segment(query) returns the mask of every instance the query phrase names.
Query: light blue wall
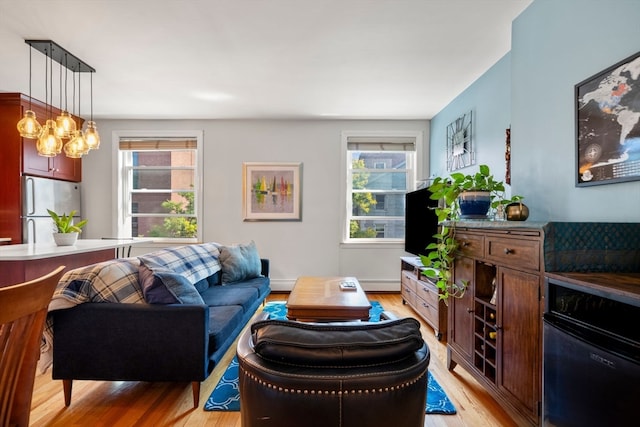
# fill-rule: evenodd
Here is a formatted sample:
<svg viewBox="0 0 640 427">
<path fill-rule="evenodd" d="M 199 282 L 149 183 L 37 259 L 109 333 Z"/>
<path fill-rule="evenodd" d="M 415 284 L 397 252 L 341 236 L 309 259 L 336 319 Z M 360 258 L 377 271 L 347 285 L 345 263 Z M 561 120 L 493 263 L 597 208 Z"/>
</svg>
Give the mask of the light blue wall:
<svg viewBox="0 0 640 427">
<path fill-rule="evenodd" d="M 510 82 L 511 78 L 510 59 L 510 54 L 507 54 L 431 120 L 430 135 L 430 176 L 445 176 L 449 174 L 446 168 L 446 129 L 447 125 L 472 110 L 472 138 L 476 159 L 476 164 L 457 171 L 464 173 L 474 173 L 480 164 L 488 164 L 496 179 L 504 180 L 506 170 L 505 161 L 505 131 L 510 125 Z"/>
<path fill-rule="evenodd" d="M 531 212 L 530 220 L 587 221 L 640 221 L 640 181 L 585 187 L 575 187 L 576 150 L 575 133 L 574 85 L 640 50 L 640 0 L 535 0 L 512 24 L 512 51 L 437 115 L 431 122 L 431 170 L 437 173 L 439 164 L 445 158 L 437 154 L 438 146 L 444 146 L 443 134 L 450 119 L 467 109 L 477 109 L 478 122 L 485 115 L 484 110 L 495 112 L 498 105 L 504 105 L 502 94 L 506 82 L 510 82 L 510 109 L 505 116 L 510 118 L 512 133 L 512 190 L 514 194 L 523 194 Z M 504 163 L 500 152 L 504 146 L 504 137 L 500 141 L 494 128 L 488 135 L 478 124 L 476 137 L 479 160 L 497 170 Z M 506 78 L 495 70 L 507 56 L 510 60 L 510 78 Z M 479 88 L 495 95 L 479 102 L 478 97 Z M 480 144 L 494 138 L 498 148 L 492 149 Z M 483 157 L 483 150 L 489 152 L 488 157 Z M 485 87 L 494 87 L 493 92 Z"/>
</svg>

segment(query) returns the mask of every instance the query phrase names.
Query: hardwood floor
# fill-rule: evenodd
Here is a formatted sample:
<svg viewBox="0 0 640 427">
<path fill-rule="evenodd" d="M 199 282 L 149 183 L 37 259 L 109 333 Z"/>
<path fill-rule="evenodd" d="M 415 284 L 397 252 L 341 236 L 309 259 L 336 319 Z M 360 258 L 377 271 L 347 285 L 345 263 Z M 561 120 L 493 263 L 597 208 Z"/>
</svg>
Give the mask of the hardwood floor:
<svg viewBox="0 0 640 427">
<path fill-rule="evenodd" d="M 202 383 L 199 407 L 194 409 L 191 385 L 186 383 L 103 382 L 99 381 L 74 381 L 71 405 L 65 408 L 61 381 L 51 379 L 51 370 L 36 377 L 30 422 L 30 426 L 99 426 L 118 427 L 141 426 L 192 426 L 241 427 L 239 412 L 205 412 L 203 406 L 235 352 L 235 346 L 233 346 L 206 381 Z M 516 425 L 485 390 L 459 366 L 452 373 L 446 370 L 446 345 L 436 339 L 430 326 L 422 322 L 423 335 L 431 351 L 431 360 L 429 369 L 434 377 L 442 386 L 457 409 L 457 415 L 426 415 L 424 427 L 454 426 L 512 426 Z M 419 318 L 408 306 L 403 304 L 399 293 L 368 293 L 369 298 L 380 302 L 386 310 L 394 311 L 400 317 L 408 316 Z M 269 300 L 286 300 L 287 293 L 275 293 L 269 296 Z"/>
</svg>

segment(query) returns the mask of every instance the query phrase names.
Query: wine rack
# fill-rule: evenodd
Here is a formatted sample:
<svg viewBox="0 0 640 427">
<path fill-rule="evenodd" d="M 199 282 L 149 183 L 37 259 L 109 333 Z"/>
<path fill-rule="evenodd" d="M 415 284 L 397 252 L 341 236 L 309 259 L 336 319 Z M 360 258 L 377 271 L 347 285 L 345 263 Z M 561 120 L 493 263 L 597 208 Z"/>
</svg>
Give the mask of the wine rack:
<svg viewBox="0 0 640 427">
<path fill-rule="evenodd" d="M 489 380 L 494 384 L 496 380 L 497 367 L 496 362 L 498 331 L 496 324 L 497 316 L 495 301 L 496 277 L 496 267 L 490 264 L 479 262 L 476 265 L 476 284 L 474 300 L 474 357 L 473 362 L 475 367 Z"/>
</svg>

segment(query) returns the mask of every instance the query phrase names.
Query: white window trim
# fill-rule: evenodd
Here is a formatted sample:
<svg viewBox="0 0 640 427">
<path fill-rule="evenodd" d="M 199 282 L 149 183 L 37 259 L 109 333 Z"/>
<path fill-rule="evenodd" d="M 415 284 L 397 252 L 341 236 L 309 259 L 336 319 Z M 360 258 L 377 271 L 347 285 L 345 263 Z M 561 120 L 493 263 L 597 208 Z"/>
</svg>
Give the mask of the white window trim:
<svg viewBox="0 0 640 427">
<path fill-rule="evenodd" d="M 340 232 L 340 240 L 341 244 L 346 246 L 371 245 L 370 247 L 385 245 L 391 245 L 396 246 L 401 243 L 399 239 L 390 239 L 386 240 L 378 239 L 360 239 L 354 240 L 348 238 L 349 227 L 347 219 L 349 215 L 346 213 L 351 211 L 351 201 L 347 196 L 347 189 L 349 185 L 347 178 L 347 161 L 348 137 L 410 137 L 415 138 L 415 153 L 416 165 L 412 179 L 409 179 L 407 191 L 415 190 L 417 177 L 422 176 L 423 164 L 423 157 L 422 153 L 424 136 L 424 131 L 341 131 L 341 137 L 341 209 L 342 209 L 341 220 L 342 226 Z"/>
<path fill-rule="evenodd" d="M 153 242 L 187 243 L 202 242 L 203 230 L 203 156 L 204 132 L 200 130 L 181 130 L 177 131 L 157 130 L 141 130 L 133 131 L 112 131 L 112 162 L 115 172 L 112 179 L 112 188 L 117 189 L 112 194 L 112 206 L 116 207 L 117 213 L 113 216 L 112 231 L 113 235 L 119 237 L 129 237 L 124 235 L 124 229 L 127 224 L 123 214 L 124 210 L 123 201 L 124 187 L 126 180 L 122 179 L 123 169 L 122 159 L 119 148 L 120 139 L 133 138 L 188 138 L 197 140 L 196 157 L 195 193 L 196 197 L 195 210 L 198 223 L 196 239 L 184 238 L 153 238 Z"/>
</svg>

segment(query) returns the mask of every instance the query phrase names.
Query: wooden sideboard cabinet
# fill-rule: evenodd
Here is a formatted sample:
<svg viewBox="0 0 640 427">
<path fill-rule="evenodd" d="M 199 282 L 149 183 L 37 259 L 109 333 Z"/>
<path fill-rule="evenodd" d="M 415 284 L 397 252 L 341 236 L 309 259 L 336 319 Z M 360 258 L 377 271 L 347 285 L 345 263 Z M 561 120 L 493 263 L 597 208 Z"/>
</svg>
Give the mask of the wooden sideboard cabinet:
<svg viewBox="0 0 640 427">
<path fill-rule="evenodd" d="M 493 227 L 481 228 L 469 228 L 459 225 L 455 226 L 455 236 L 459 246 L 454 268 L 454 279 L 456 283 L 467 282 L 467 288 L 463 297 L 449 299 L 449 325 L 447 353 L 449 370 L 453 370 L 458 364 L 471 373 L 512 416 L 519 425 L 540 425 L 541 399 L 542 324 L 544 269 L 542 249 L 543 243 L 543 228 L 523 227 L 502 223 Z"/>
<path fill-rule="evenodd" d="M 429 325 L 433 327 L 436 338 L 439 340 L 444 336 L 446 338 L 448 317 L 447 314 L 447 307 L 444 301 L 440 299 L 440 293 L 436 286 L 431 280 L 422 274 L 421 269 L 423 266 L 419 258 L 413 257 L 401 257 L 401 292 L 404 303 L 410 305 L 414 311 L 422 317 Z"/>
</svg>

